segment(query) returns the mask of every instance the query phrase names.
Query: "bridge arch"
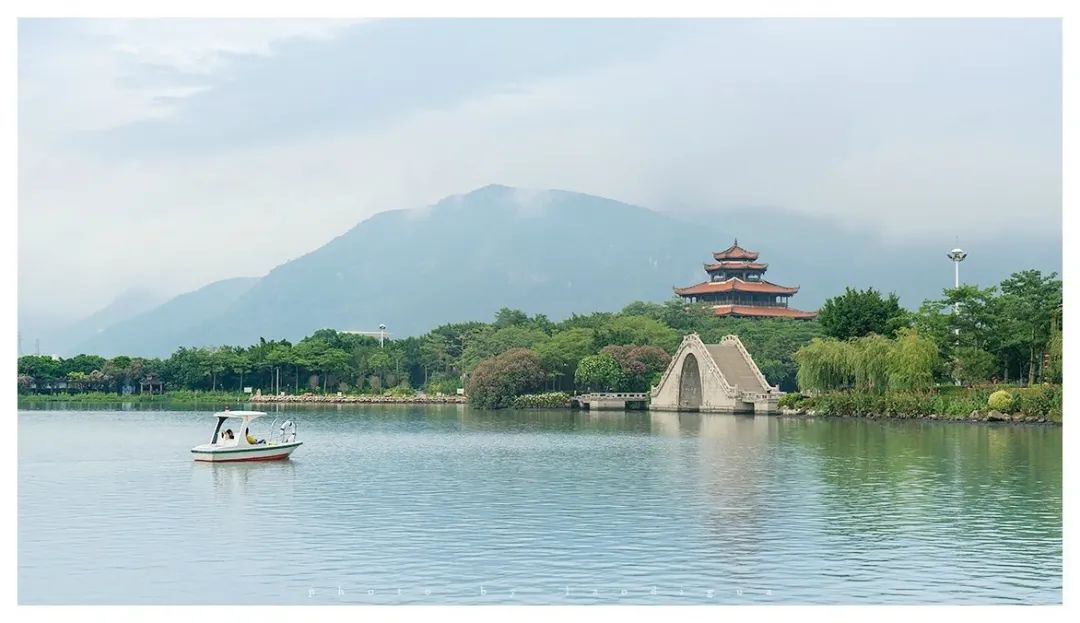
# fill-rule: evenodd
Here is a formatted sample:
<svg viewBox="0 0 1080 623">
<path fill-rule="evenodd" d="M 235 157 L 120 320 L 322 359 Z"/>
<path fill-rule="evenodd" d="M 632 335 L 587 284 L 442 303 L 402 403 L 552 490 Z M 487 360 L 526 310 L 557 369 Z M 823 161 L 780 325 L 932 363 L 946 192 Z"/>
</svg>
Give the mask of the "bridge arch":
<svg viewBox="0 0 1080 623">
<path fill-rule="evenodd" d="M 697 410 L 701 408 L 703 394 L 701 374 L 697 358 L 693 353 L 687 353 L 683 361 L 679 377 L 679 385 L 678 404 L 680 410 Z"/>
</svg>

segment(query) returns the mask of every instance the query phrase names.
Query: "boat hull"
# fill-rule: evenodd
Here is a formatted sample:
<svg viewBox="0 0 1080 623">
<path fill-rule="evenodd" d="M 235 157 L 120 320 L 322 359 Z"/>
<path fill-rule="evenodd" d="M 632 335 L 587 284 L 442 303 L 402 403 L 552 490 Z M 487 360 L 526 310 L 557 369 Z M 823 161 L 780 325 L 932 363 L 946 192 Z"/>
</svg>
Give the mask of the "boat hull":
<svg viewBox="0 0 1080 623">
<path fill-rule="evenodd" d="M 295 449 L 304 442 L 294 442 L 292 443 L 269 446 L 248 446 L 240 448 L 230 448 L 196 447 L 191 450 L 194 460 L 198 462 L 241 462 L 286 460 Z"/>
</svg>

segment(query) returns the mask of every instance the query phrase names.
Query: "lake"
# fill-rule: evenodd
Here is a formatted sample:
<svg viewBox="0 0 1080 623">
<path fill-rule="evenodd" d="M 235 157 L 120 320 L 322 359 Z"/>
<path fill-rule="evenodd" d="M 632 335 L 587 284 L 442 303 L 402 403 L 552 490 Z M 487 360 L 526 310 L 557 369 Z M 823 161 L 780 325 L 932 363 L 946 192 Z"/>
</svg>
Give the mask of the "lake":
<svg viewBox="0 0 1080 623">
<path fill-rule="evenodd" d="M 639 412 L 481 411 L 462 406 L 344 406 L 281 406 L 255 425 L 259 433 L 283 412 L 299 422 L 300 447 L 289 462 L 218 464 L 193 463 L 188 449 L 210 439 L 214 422 L 208 411 L 63 408 L 18 411 L 18 591 L 21 604 L 774 604 L 1062 603 L 1062 432 L 1060 427 L 905 421 L 834 420 Z"/>
</svg>

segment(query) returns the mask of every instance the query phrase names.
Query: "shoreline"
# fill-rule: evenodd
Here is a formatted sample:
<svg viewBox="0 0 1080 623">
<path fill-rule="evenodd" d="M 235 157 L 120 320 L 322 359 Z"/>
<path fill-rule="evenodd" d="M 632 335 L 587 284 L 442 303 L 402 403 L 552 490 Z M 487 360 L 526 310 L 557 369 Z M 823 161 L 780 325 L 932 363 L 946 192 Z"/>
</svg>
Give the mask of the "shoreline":
<svg viewBox="0 0 1080 623">
<path fill-rule="evenodd" d="M 307 394 L 299 395 L 271 396 L 266 395 L 249 397 L 245 402 L 253 404 L 310 403 L 341 404 L 468 404 L 466 396 L 450 395 L 430 396 L 426 395 L 404 396 L 350 395 L 336 396 L 331 396 Z"/>
<path fill-rule="evenodd" d="M 937 414 L 920 415 L 898 414 L 829 415 L 811 410 L 782 408 L 775 413 L 765 416 L 789 419 L 819 420 L 868 420 L 883 421 L 920 420 L 955 423 L 1044 425 L 1061 427 L 1063 423 L 1051 419 L 1016 414 L 1012 415 L 993 411 L 986 413 L 977 412 L 964 416 Z M 335 404 L 374 405 L 469 405 L 465 396 L 363 396 L 288 395 L 279 396 L 238 397 L 231 402 L 238 405 L 287 404 L 327 405 Z M 65 397 L 52 400 L 35 399 L 27 401 L 19 399 L 19 405 L 70 404 L 100 405 L 121 404 L 179 404 L 183 405 L 216 404 L 221 400 L 208 399 L 200 401 L 180 400 L 171 401 L 167 396 L 158 396 L 153 400 L 125 400 L 119 396 L 115 401 L 93 400 L 79 400 L 75 397 Z M 549 406 L 510 408 L 517 411 L 547 410 L 589 413 L 588 409 L 579 409 L 565 405 L 556 407 Z M 734 415 L 755 415 L 751 413 L 714 413 L 706 412 L 703 414 Z M 621 412 L 648 413 L 650 409 L 630 410 Z"/>
<path fill-rule="evenodd" d="M 1051 419 L 1019 414 L 1006 414 L 994 411 L 986 413 L 974 412 L 966 416 L 962 415 L 956 416 L 941 414 L 916 415 L 910 414 L 895 414 L 831 415 L 819 413 L 812 410 L 800 410 L 784 408 L 777 412 L 776 417 L 780 417 L 792 419 L 820 419 L 873 420 L 922 420 L 961 423 L 1018 424 L 1032 424 L 1056 426 L 1061 427 L 1062 423 Z"/>
</svg>

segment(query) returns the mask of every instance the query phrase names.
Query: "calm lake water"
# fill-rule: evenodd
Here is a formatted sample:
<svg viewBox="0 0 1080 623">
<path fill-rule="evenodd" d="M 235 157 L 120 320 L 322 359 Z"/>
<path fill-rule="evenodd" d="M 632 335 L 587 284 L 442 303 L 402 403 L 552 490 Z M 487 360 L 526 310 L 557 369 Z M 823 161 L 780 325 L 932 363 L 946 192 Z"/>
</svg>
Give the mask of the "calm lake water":
<svg viewBox="0 0 1080 623">
<path fill-rule="evenodd" d="M 291 409 L 304 444 L 287 462 L 213 465 L 192 462 L 188 449 L 210 438 L 213 422 L 206 411 L 96 410 L 19 410 L 19 602 L 25 604 L 160 604 L 164 603 L 375 604 L 1031 603 L 1062 602 L 1062 433 L 1059 427 L 837 420 L 657 413 L 481 412 L 462 407 L 351 406 Z"/>
</svg>

